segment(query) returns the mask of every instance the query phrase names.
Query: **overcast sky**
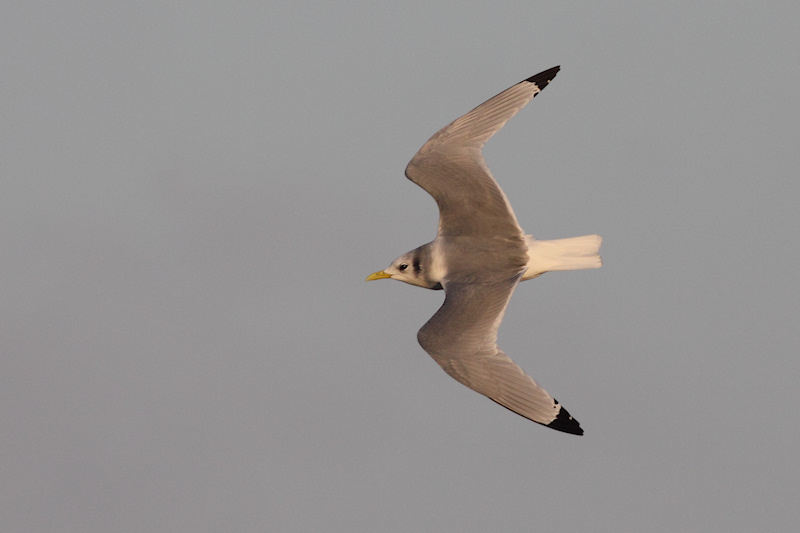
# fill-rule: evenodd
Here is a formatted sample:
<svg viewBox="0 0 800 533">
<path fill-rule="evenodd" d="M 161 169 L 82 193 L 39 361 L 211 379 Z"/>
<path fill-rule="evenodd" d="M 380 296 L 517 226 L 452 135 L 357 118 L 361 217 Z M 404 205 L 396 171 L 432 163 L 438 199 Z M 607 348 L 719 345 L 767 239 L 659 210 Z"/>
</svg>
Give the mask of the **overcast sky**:
<svg viewBox="0 0 800 533">
<path fill-rule="evenodd" d="M 329 3 L 271 0 L 264 2 L 11 2 L 0 13 L 2 134 L 0 151 L 0 532 L 425 531 L 790 531 L 800 523 L 800 282 L 800 149 L 800 5 L 796 2 L 351 2 Z M 364 283 L 365 276 L 434 237 L 438 213 L 432 198 L 402 176 L 406 163 L 435 130 L 503 89 L 554 64 L 563 66 L 555 81 L 486 145 L 485 156 L 526 231 L 544 239 L 602 233 L 603 269 L 549 274 L 518 287 L 500 331 L 500 346 L 567 407 L 587 432 L 582 438 L 553 431 L 513 414 L 450 379 L 416 343 L 416 332 L 440 306 L 443 294 L 393 282 Z"/>
</svg>

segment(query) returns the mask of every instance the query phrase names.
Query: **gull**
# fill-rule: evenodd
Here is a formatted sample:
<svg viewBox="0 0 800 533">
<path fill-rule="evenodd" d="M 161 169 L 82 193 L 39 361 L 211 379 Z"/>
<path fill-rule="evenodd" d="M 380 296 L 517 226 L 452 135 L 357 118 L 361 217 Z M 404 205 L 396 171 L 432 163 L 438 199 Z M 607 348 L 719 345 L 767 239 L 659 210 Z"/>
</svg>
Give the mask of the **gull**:
<svg viewBox="0 0 800 533">
<path fill-rule="evenodd" d="M 461 383 L 523 417 L 556 430 L 577 435 L 584 434 L 580 424 L 554 398 L 497 346 L 497 332 L 512 294 L 519 282 L 535 278 L 546 272 L 598 268 L 602 265 L 599 250 L 602 240 L 598 234 L 555 240 L 538 240 L 522 230 L 507 198 L 493 177 L 483 158 L 482 147 L 511 118 L 550 83 L 561 68 L 556 66 L 524 80 L 493 97 L 440 130 L 427 141 L 411 160 L 405 171 L 406 177 L 429 193 L 436 201 L 439 211 L 438 232 L 433 241 L 398 257 L 385 270 L 373 273 L 366 280 L 393 279 L 421 287 L 445 292 L 444 304 L 418 332 L 418 343 L 448 374 Z"/>
</svg>

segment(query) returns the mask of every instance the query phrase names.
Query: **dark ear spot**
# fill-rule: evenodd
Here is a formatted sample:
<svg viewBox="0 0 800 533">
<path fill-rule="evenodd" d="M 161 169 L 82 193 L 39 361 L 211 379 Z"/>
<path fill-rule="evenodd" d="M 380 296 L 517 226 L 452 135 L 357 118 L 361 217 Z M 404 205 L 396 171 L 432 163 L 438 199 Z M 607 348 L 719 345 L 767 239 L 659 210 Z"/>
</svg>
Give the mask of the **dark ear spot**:
<svg viewBox="0 0 800 533">
<path fill-rule="evenodd" d="M 415 257 L 413 261 L 413 266 L 415 273 L 419 273 L 421 270 L 421 266 L 419 258 L 417 258 Z"/>
</svg>

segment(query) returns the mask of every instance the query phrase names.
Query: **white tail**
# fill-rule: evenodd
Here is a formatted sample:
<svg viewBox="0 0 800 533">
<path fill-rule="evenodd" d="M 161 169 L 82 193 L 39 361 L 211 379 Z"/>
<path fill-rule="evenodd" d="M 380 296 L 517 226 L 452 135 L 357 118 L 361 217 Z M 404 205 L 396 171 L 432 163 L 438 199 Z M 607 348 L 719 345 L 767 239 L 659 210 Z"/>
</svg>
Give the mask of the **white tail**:
<svg viewBox="0 0 800 533">
<path fill-rule="evenodd" d="M 528 249 L 528 259 L 527 270 L 521 280 L 532 279 L 546 272 L 555 271 L 587 269 L 598 268 L 602 266 L 602 261 L 599 255 L 599 251 L 602 241 L 602 237 L 598 235 L 587 235 L 571 238 L 552 240 L 537 240 L 530 235 L 526 235 L 526 242 Z"/>
</svg>

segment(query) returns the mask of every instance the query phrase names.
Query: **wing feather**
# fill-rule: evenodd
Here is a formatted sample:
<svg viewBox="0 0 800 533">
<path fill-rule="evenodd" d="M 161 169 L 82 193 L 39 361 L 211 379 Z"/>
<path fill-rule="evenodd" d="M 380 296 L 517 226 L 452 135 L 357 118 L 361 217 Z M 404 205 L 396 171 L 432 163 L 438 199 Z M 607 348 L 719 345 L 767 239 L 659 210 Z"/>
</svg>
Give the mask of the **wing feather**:
<svg viewBox="0 0 800 533">
<path fill-rule="evenodd" d="M 479 235 L 509 235 L 522 233 L 510 204 L 485 163 L 481 150 L 482 146 L 511 118 L 554 78 L 560 67 L 555 67 L 527 79 L 498 94 L 438 131 L 420 149 L 407 166 L 406 176 L 433 196 L 440 210 L 439 235 L 446 236 Z"/>
<path fill-rule="evenodd" d="M 514 412 L 535 422 L 563 431 L 579 435 L 583 433 L 578 422 L 543 388 L 496 345 L 497 331 L 511 296 L 518 282 L 519 275 L 505 282 L 485 284 L 464 284 L 452 283 L 445 286 L 446 294 L 445 302 L 437 312 L 419 331 L 418 340 L 423 349 L 450 375 L 459 382 Z"/>
</svg>

